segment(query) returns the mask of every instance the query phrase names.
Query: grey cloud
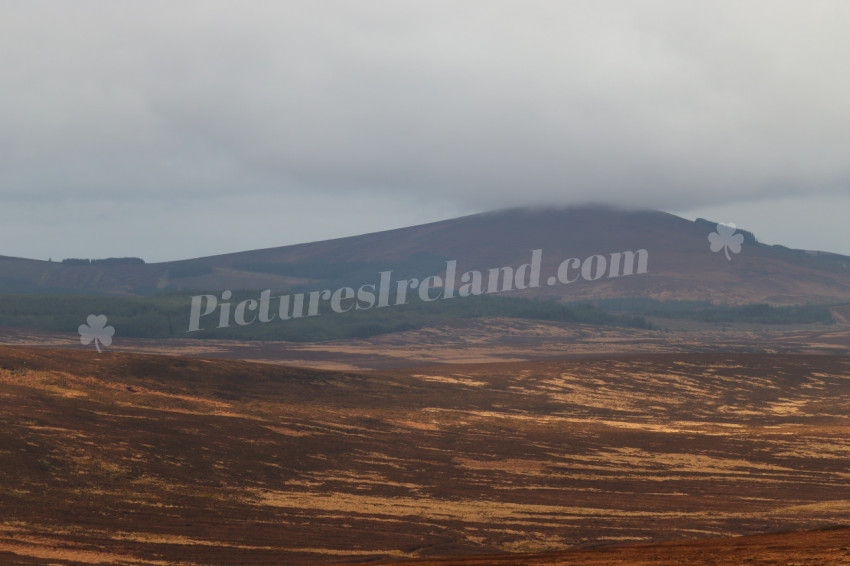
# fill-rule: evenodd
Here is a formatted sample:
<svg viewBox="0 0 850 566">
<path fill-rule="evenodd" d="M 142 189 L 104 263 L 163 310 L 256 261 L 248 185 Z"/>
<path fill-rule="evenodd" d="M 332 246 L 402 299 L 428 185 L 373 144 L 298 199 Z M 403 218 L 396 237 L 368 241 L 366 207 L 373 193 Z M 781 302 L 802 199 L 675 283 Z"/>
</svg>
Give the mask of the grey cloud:
<svg viewBox="0 0 850 566">
<path fill-rule="evenodd" d="M 78 198 L 207 198 L 214 195 L 315 192 L 350 195 L 355 191 L 417 197 L 425 193 L 463 208 L 599 201 L 681 209 L 807 193 L 850 193 L 848 151 L 850 77 L 845 73 L 850 5 L 843 1 L 797 2 L 787 1 L 505 2 L 482 2 L 180 2 L 5 3 L 0 20 L 0 196 L 5 199 L 37 199 L 71 194 Z"/>
</svg>

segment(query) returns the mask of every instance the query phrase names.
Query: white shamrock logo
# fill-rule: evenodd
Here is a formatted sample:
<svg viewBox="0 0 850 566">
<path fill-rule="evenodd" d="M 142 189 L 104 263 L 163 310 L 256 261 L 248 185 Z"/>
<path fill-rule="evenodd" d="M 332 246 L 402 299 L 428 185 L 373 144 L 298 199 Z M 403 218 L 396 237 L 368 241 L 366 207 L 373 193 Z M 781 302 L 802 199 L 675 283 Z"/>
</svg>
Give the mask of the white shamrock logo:
<svg viewBox="0 0 850 566">
<path fill-rule="evenodd" d="M 710 248 L 712 252 L 718 252 L 724 249 L 727 260 L 731 261 L 729 251 L 735 254 L 741 253 L 741 246 L 744 240 L 744 236 L 739 233 L 735 233 L 737 229 L 735 223 L 724 224 L 717 224 L 716 231 L 709 234 L 708 239 L 710 243 Z"/>
<path fill-rule="evenodd" d="M 107 347 L 112 344 L 112 337 L 115 333 L 115 329 L 111 326 L 106 326 L 107 322 L 107 315 L 89 315 L 87 318 L 87 324 L 83 324 L 79 326 L 78 330 L 82 345 L 88 345 L 94 341 L 98 352 L 101 354 L 100 343 Z"/>
</svg>

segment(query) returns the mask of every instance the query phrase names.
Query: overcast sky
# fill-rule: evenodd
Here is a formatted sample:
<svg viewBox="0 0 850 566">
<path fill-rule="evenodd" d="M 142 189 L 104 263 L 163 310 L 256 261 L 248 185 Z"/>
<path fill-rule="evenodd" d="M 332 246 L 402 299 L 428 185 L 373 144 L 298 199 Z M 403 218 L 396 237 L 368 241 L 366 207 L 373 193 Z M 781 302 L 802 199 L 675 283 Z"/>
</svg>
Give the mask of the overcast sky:
<svg viewBox="0 0 850 566">
<path fill-rule="evenodd" d="M 0 254 L 36 258 L 139 256 L 151 261 L 178 259 L 352 235 L 511 206 L 597 202 L 642 206 L 738 224 L 767 242 L 850 254 L 850 3 L 845 0 L 687 1 L 389 1 L 154 2 L 0 0 Z"/>
</svg>

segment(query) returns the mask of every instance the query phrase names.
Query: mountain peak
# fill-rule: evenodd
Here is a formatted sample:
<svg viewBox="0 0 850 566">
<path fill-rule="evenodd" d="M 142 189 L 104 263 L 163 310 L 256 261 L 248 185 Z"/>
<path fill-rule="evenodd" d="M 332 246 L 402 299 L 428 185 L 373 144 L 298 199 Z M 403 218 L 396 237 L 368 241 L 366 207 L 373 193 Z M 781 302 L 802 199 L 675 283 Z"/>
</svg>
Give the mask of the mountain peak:
<svg viewBox="0 0 850 566">
<path fill-rule="evenodd" d="M 595 257 L 607 258 L 645 250 L 648 271 L 639 277 L 602 279 L 513 291 L 516 296 L 543 297 L 568 301 L 632 297 L 667 299 L 706 300 L 719 303 L 770 302 L 781 304 L 844 301 L 850 294 L 850 258 L 761 244 L 751 232 L 726 226 L 701 218 L 690 221 L 662 211 L 589 204 L 580 206 L 507 208 L 408 227 L 330 240 L 165 263 L 96 262 L 85 265 L 70 265 L 0 257 L 0 292 L 141 294 L 196 289 L 256 289 L 329 288 L 350 281 L 373 280 L 382 269 L 419 276 L 443 275 L 448 261 L 455 261 L 459 273 L 520 266 L 528 262 L 532 250 L 541 250 L 541 272 L 552 277 L 565 260 L 583 261 Z"/>
</svg>

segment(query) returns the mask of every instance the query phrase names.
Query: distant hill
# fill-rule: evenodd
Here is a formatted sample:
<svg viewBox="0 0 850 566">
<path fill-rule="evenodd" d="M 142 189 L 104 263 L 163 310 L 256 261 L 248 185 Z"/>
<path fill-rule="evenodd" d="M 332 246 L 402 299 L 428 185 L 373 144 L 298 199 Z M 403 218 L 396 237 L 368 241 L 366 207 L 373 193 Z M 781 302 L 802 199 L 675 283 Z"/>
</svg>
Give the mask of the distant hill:
<svg viewBox="0 0 850 566">
<path fill-rule="evenodd" d="M 502 293 L 520 297 L 543 297 L 567 301 L 642 297 L 663 300 L 698 300 L 724 304 L 766 303 L 787 304 L 838 302 L 850 300 L 850 257 L 762 244 L 750 232 L 738 231 L 743 240 L 739 253 L 711 252 L 708 236 L 717 230 L 717 224 L 706 220 L 690 221 L 664 212 L 587 206 L 555 209 L 509 209 L 359 236 L 171 262 L 147 264 L 139 262 L 48 262 L 0 256 L 0 293 L 149 295 L 170 291 L 240 289 L 305 290 L 331 289 L 377 281 L 379 271 L 393 270 L 393 278 L 445 275 L 447 261 L 456 259 L 458 275 L 469 270 L 487 270 L 504 266 L 517 267 L 531 261 L 531 250 L 542 250 L 541 265 L 542 282 L 539 287 Z M 597 254 L 610 261 L 613 253 L 646 249 L 648 258 L 646 274 L 611 278 L 605 273 L 598 280 L 546 285 L 562 261 L 572 257 L 581 262 Z M 569 278 L 579 277 L 578 263 L 574 263 Z"/>
</svg>

